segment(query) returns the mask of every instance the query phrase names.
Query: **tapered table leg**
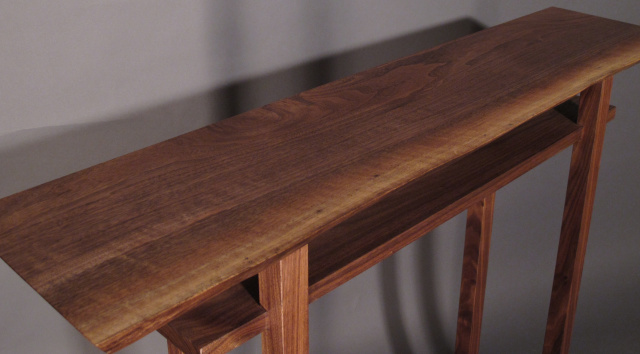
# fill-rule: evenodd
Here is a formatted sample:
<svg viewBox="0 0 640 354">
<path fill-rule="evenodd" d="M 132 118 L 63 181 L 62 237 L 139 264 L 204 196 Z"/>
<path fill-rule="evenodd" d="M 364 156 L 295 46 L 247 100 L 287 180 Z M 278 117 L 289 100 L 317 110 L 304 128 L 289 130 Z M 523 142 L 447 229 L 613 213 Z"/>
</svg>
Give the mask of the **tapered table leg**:
<svg viewBox="0 0 640 354">
<path fill-rule="evenodd" d="M 268 326 L 262 337 L 262 351 L 269 354 L 308 353 L 308 303 L 308 247 L 305 245 L 269 267 L 259 274 L 260 299 L 261 305 L 268 311 Z"/>
<path fill-rule="evenodd" d="M 583 135 L 573 148 L 564 212 L 547 324 L 543 353 L 568 353 L 585 255 L 602 148 L 608 112 L 612 81 L 612 77 L 609 77 L 590 87 L 581 93 L 578 117 L 578 124 L 583 125 Z"/>
<path fill-rule="evenodd" d="M 476 203 L 468 210 L 461 285 L 456 337 L 455 352 L 459 354 L 465 353 L 478 353 L 480 338 L 480 333 L 487 273 L 495 194 L 493 193 Z"/>
<path fill-rule="evenodd" d="M 184 352 L 182 351 L 171 342 L 172 341 L 167 340 L 168 346 L 168 354 L 184 354 Z"/>
</svg>

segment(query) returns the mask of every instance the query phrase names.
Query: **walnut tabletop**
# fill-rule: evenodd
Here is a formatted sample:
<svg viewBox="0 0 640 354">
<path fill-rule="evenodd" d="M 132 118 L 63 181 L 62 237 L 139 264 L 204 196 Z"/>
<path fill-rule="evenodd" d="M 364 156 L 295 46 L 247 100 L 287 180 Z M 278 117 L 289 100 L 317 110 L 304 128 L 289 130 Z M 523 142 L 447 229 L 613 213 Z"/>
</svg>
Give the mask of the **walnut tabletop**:
<svg viewBox="0 0 640 354">
<path fill-rule="evenodd" d="M 550 8 L 299 94 L 2 199 L 0 203 L 0 257 L 87 338 L 103 351 L 116 351 L 163 326 L 194 307 L 250 277 L 397 190 L 491 144 L 546 111 L 580 93 L 584 89 L 640 61 L 640 27 L 560 9 Z"/>
</svg>

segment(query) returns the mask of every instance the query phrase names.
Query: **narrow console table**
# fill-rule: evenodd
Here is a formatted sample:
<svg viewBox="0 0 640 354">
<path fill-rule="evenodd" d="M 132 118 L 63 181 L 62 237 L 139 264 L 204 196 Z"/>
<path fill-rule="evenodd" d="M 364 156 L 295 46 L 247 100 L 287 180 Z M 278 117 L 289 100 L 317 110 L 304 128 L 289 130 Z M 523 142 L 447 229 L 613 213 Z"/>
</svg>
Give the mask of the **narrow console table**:
<svg viewBox="0 0 640 354">
<path fill-rule="evenodd" d="M 476 353 L 478 349 L 495 191 L 565 148 L 574 146 L 543 353 L 568 353 L 606 124 L 616 113 L 609 103 L 613 74 L 640 62 L 640 27 L 560 9 L 550 8 L 302 93 L 2 199 L 0 203 L 0 257 L 90 341 L 105 352 L 114 352 L 158 329 L 169 341 L 169 353 L 210 353 L 227 351 L 261 333 L 264 353 L 308 353 L 308 304 L 467 209 L 467 221 L 456 345 L 456 353 Z"/>
</svg>

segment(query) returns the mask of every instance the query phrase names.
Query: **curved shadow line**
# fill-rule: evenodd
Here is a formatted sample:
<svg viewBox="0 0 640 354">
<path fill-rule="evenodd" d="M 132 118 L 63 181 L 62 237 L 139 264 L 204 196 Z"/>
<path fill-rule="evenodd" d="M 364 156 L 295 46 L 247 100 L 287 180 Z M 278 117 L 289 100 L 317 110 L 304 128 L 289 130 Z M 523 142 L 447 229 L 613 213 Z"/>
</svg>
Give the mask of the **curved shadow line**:
<svg viewBox="0 0 640 354">
<path fill-rule="evenodd" d="M 438 233 L 434 230 L 417 241 L 420 251 L 418 257 L 418 266 L 419 292 L 421 300 L 423 327 L 427 329 L 430 340 L 432 351 L 436 353 L 453 353 L 453 349 L 448 343 L 446 334 L 444 328 L 440 307 L 441 304 L 435 291 L 436 284 L 435 263 L 435 244 L 434 239 Z"/>
<path fill-rule="evenodd" d="M 385 320 L 385 324 L 393 349 L 393 353 L 408 354 L 413 353 L 402 317 L 399 293 L 398 290 L 398 283 L 396 278 L 397 270 L 397 258 L 393 255 L 381 263 L 381 285 L 384 304 L 383 309 Z"/>
</svg>

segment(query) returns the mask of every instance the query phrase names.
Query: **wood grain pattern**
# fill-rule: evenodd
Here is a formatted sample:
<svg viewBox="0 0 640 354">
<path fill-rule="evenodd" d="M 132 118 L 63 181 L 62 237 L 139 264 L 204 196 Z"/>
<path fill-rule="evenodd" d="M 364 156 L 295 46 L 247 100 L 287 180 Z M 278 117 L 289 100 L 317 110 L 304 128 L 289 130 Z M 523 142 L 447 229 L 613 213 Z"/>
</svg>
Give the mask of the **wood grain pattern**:
<svg viewBox="0 0 640 354">
<path fill-rule="evenodd" d="M 459 354 L 478 353 L 479 349 L 481 328 L 488 264 L 495 197 L 495 192 L 475 203 L 468 209 L 464 249 L 462 273 L 455 347 L 455 352 Z"/>
<path fill-rule="evenodd" d="M 578 121 L 579 111 L 579 104 L 580 96 L 575 96 L 567 101 L 562 103 L 554 108 L 558 112 L 568 118 L 575 123 L 579 122 Z M 616 106 L 609 105 L 608 111 L 606 117 L 607 123 L 611 121 L 615 118 L 616 112 Z"/>
<path fill-rule="evenodd" d="M 396 219 L 395 226 L 386 228 L 386 235 L 382 238 L 383 232 L 373 232 L 362 223 L 344 223 L 334 229 L 331 237 L 329 232 L 311 243 L 309 267 L 311 276 L 310 302 L 358 274 L 352 271 L 338 282 L 321 281 L 323 276 L 329 276 L 332 280 L 331 271 L 341 266 L 348 270 L 354 268 L 352 262 L 362 262 L 366 255 L 355 253 L 348 253 L 345 258 L 340 256 L 344 250 L 356 248 L 343 247 L 344 243 L 358 242 L 358 238 L 365 238 L 373 244 L 384 247 L 385 242 L 416 225 L 429 215 L 420 215 L 415 218 L 403 218 L 410 212 L 404 209 L 390 208 L 395 213 L 383 220 Z M 251 331 L 244 331 L 242 326 L 238 329 L 229 325 L 229 318 L 243 318 L 249 313 L 254 313 L 255 319 L 264 313 L 250 310 L 256 303 L 249 298 L 244 290 L 240 288 L 244 295 L 240 296 L 225 295 L 228 291 L 199 307 L 175 320 L 181 326 L 172 326 L 176 331 L 176 342 L 189 336 L 189 343 L 199 343 L 194 346 L 204 353 L 210 353 L 214 347 L 222 352 L 232 349 L 231 346 L 224 350 L 217 344 L 220 339 L 209 336 L 213 332 L 234 343 L 234 347 L 256 335 L 264 329 L 258 326 Z M 483 154 L 472 154 L 463 160 L 468 161 L 477 160 L 488 166 L 505 166 L 495 159 L 498 151 L 546 151 L 546 157 L 569 146 L 578 139 L 580 131 L 577 126 L 570 126 L 563 117 L 557 115 L 558 111 L 564 112 L 569 121 L 577 122 L 577 99 L 571 99 L 573 103 L 560 105 L 562 106 L 535 118 L 528 123 L 511 132 L 501 139 L 489 145 Z M 519 162 L 531 167 L 543 160 L 539 159 L 531 162 L 532 156 L 513 153 L 510 169 Z M 207 316 L 205 322 L 200 314 L 209 312 L 215 308 L 223 308 L 227 310 L 224 315 Z M 382 216 L 374 213 L 363 219 L 368 220 L 379 220 Z M 612 120 L 615 114 L 615 107 L 610 106 L 608 120 Z M 450 175 L 474 177 L 470 174 L 459 172 Z M 421 195 L 426 187 L 422 186 L 413 193 Z M 496 186 L 484 186 L 483 190 L 497 190 Z M 386 254 L 394 252 L 401 247 L 387 249 Z M 377 259 L 365 262 L 368 266 L 382 259 Z M 520 175 L 512 173 L 510 178 L 504 184 Z M 233 331 L 240 330 L 243 336 L 238 337 Z M 564 134 L 570 139 L 562 138 L 562 144 L 557 143 Z M 480 184 L 488 182 L 484 179 L 476 181 Z M 366 270 L 365 265 L 355 269 Z M 250 301 L 238 301 L 239 297 Z M 521 174 L 526 169 L 518 168 Z M 257 276 L 255 280 L 257 295 Z M 458 181 L 461 186 L 466 182 Z M 506 173 L 504 169 L 498 173 Z M 409 209 L 416 210 L 413 205 Z M 364 253 L 366 249 L 359 249 Z"/>
<path fill-rule="evenodd" d="M 309 352 L 309 322 L 308 308 L 309 304 L 308 273 L 308 246 L 305 245 L 264 270 L 259 274 L 260 302 L 268 312 L 268 325 L 262 337 L 262 352 L 266 354 L 282 354 L 295 353 L 304 354 Z"/>
<path fill-rule="evenodd" d="M 573 149 L 560 239 L 548 318 L 543 352 L 547 354 L 554 353 L 568 353 L 585 255 L 602 148 L 604 139 L 613 77 L 609 77 L 586 89 L 581 96 L 578 118 L 578 123 L 584 126 L 581 140 L 575 144 Z"/>
<path fill-rule="evenodd" d="M 0 200 L 0 257 L 22 277 L 89 340 L 105 351 L 113 353 L 243 280 L 264 270 L 269 264 L 368 207 L 390 193 L 453 160 L 468 155 L 603 78 L 631 66 L 640 59 L 640 27 L 554 8 L 548 9 L 291 97 Z"/>
<path fill-rule="evenodd" d="M 309 249 L 310 286 L 310 301 L 314 300 L 348 280 L 423 234 L 414 233 L 408 238 L 402 233 L 429 218 L 431 212 L 435 212 L 437 221 L 429 223 L 434 227 L 468 206 L 461 205 L 442 217 L 439 212 L 442 205 L 455 204 L 455 199 L 469 200 L 465 194 L 478 195 L 475 189 L 494 191 L 545 159 L 532 154 L 533 151 L 548 157 L 574 143 L 580 137 L 580 127 L 568 122 L 577 120 L 577 110 L 562 110 L 575 116 L 562 116 L 555 110 L 546 112 L 494 142 L 481 151 L 473 153 L 445 169 L 433 171 L 431 178 L 397 191 L 383 199 L 379 203 L 358 214 L 312 241 Z M 210 304 L 201 305 L 190 314 L 184 315 L 173 321 L 181 323 L 179 331 L 183 337 L 206 339 L 210 332 L 222 333 L 231 332 L 227 318 L 239 317 L 251 312 L 250 307 L 255 305 L 254 301 L 236 302 L 237 296 L 219 296 L 215 298 L 216 305 Z M 463 194 L 444 194 L 451 199 L 443 201 L 433 196 L 440 191 L 425 194 L 425 190 L 442 183 L 435 175 L 443 177 L 457 176 L 441 187 L 451 190 L 460 190 Z M 224 316 L 207 316 L 206 325 L 197 314 L 209 312 L 214 307 L 225 308 L 229 310 Z M 411 195 L 425 196 L 414 203 L 398 207 L 396 200 L 410 200 Z M 478 166 L 492 166 L 496 171 L 483 174 L 482 178 L 477 178 Z M 405 241 L 398 243 L 388 242 L 400 234 Z M 383 252 L 366 253 L 379 247 Z M 203 340 L 199 347 L 212 345 Z M 498 185 L 492 185 L 492 179 L 502 182 Z M 439 203 L 432 210 L 428 203 Z M 512 151 L 507 156 L 499 151 Z M 508 174 L 508 178 L 498 176 Z M 383 254 L 382 258 L 374 255 Z"/>
<path fill-rule="evenodd" d="M 391 192 L 375 204 L 354 215 L 346 221 L 322 234 L 310 242 L 310 296 L 313 301 L 386 258 L 466 209 L 484 195 L 490 194 L 577 141 L 580 135 L 580 128 L 553 109 L 533 119 L 481 149 L 445 165 L 406 185 Z"/>
<path fill-rule="evenodd" d="M 168 350 L 168 354 L 186 354 L 176 346 L 169 340 L 167 340 Z"/>
<path fill-rule="evenodd" d="M 194 309 L 174 320 L 158 330 L 164 336 L 183 352 L 187 354 L 222 353 L 230 351 L 251 338 L 263 332 L 267 325 L 267 317 L 266 310 L 260 306 L 242 285 L 238 284 Z"/>
</svg>

